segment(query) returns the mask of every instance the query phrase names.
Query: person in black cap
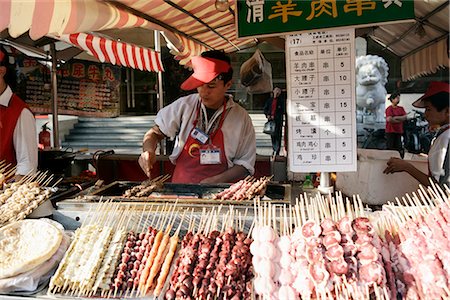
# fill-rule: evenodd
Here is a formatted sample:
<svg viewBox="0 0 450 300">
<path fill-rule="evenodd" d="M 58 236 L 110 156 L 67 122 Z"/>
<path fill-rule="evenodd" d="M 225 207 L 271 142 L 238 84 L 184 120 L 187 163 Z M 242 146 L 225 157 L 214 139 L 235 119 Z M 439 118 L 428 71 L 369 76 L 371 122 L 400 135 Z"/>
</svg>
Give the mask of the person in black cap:
<svg viewBox="0 0 450 300">
<path fill-rule="evenodd" d="M 387 163 L 387 167 L 383 172 L 387 174 L 405 171 L 418 180 L 422 185 L 430 185 L 430 177 L 436 182 L 450 186 L 449 147 L 450 142 L 449 119 L 449 96 L 450 84 L 443 82 L 431 82 L 425 94 L 412 104 L 414 107 L 425 108 L 425 117 L 430 126 L 436 126 L 439 128 L 432 143 L 428 156 L 428 161 L 429 173 L 425 174 L 406 161 L 396 158 L 391 158 Z"/>
<path fill-rule="evenodd" d="M 152 167 L 156 160 L 156 150 L 158 142 L 167 137 L 176 138 L 174 149 L 169 158 L 175 165 L 172 182 L 179 183 L 209 183 L 234 182 L 248 175 L 253 175 L 256 158 L 256 141 L 254 128 L 250 117 L 245 109 L 233 101 L 231 95 L 227 95 L 226 91 L 231 87 L 233 70 L 230 63 L 230 59 L 223 51 L 205 51 L 199 56 L 193 57 L 191 61 L 194 72 L 187 80 L 182 83 L 181 88 L 185 90 L 197 89 L 197 93 L 182 97 L 159 111 L 155 120 L 156 125 L 145 134 L 143 141 L 143 151 L 139 158 L 139 163 L 146 175 L 150 177 Z"/>
<path fill-rule="evenodd" d="M 8 54 L 4 48 L 0 47 L 0 161 L 4 161 L 16 166 L 16 170 L 15 177 L 16 181 L 31 171 L 36 171 L 38 163 L 38 147 L 36 133 L 36 123 L 33 114 L 25 102 L 19 98 L 16 94 L 14 94 L 11 88 L 15 86 L 15 71 L 14 66 L 10 63 Z"/>
</svg>

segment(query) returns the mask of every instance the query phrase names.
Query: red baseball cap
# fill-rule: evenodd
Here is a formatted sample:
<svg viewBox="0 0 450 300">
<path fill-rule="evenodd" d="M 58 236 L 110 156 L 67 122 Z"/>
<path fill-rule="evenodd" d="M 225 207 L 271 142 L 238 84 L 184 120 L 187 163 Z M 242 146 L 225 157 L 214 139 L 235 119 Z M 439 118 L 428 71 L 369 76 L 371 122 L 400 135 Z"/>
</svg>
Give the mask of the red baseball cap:
<svg viewBox="0 0 450 300">
<path fill-rule="evenodd" d="M 181 88 L 186 91 L 194 89 L 206 83 L 208 83 L 215 79 L 219 75 L 229 71 L 231 67 L 227 62 L 217 59 L 205 57 L 197 56 L 191 59 L 192 64 L 194 72 L 190 77 L 181 84 Z"/>
<path fill-rule="evenodd" d="M 448 83 L 435 81 L 430 83 L 424 95 L 414 102 L 411 104 L 415 107 L 420 108 L 424 108 L 425 106 L 425 100 L 441 92 L 444 92 L 449 93 L 450 89 L 450 85 Z"/>
</svg>

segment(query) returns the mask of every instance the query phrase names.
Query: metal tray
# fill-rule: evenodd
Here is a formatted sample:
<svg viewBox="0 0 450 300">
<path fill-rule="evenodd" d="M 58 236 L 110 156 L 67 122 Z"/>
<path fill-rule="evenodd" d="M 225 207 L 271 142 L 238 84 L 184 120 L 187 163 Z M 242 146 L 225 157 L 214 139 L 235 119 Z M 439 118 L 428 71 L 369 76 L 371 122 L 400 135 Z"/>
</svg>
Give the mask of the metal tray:
<svg viewBox="0 0 450 300">
<path fill-rule="evenodd" d="M 144 201 L 155 200 L 168 200 L 172 199 L 183 200 L 190 200 L 194 201 L 199 200 L 207 200 L 211 201 L 212 194 L 217 193 L 231 186 L 231 184 L 189 184 L 165 183 L 162 189 L 157 190 L 149 196 L 140 198 L 136 197 L 126 198 L 122 196 L 125 191 L 141 183 L 142 182 L 122 181 L 115 181 L 87 195 L 88 198 L 92 200 L 103 198 L 103 199 L 108 198 L 112 199 L 119 198 L 123 200 L 129 199 L 135 201 L 141 199 Z M 290 201 L 290 190 L 288 185 L 268 183 L 264 198 L 273 201 Z M 250 201 L 232 201 L 237 203 Z M 231 202 L 227 200 L 226 202 Z"/>
</svg>

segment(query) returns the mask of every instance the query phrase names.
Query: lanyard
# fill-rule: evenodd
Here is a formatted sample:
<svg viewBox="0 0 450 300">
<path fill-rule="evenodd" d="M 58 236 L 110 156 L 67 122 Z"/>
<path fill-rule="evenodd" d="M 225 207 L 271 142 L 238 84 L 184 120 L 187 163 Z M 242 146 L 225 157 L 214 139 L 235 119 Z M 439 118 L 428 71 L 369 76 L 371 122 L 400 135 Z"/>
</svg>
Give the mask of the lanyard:
<svg viewBox="0 0 450 300">
<path fill-rule="evenodd" d="M 226 100 L 225 98 L 223 105 L 223 111 L 220 118 L 218 126 L 216 130 L 210 134 L 210 140 L 212 140 L 220 128 L 221 130 L 222 125 L 224 121 L 226 110 Z M 196 117 L 193 123 L 193 127 L 196 128 L 198 121 L 199 116 L 201 108 L 201 101 L 199 101 L 197 108 Z"/>
<path fill-rule="evenodd" d="M 447 130 L 449 129 L 450 125 L 450 124 L 447 124 L 445 125 L 440 128 L 439 129 L 435 136 L 434 135 L 434 139 L 435 139 Z"/>
</svg>

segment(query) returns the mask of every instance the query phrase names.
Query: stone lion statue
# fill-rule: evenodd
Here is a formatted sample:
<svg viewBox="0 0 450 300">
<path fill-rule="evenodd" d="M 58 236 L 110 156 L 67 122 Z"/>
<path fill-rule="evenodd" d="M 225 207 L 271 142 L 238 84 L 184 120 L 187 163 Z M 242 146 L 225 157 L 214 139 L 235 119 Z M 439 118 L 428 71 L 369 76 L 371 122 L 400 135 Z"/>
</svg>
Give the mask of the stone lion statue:
<svg viewBox="0 0 450 300">
<path fill-rule="evenodd" d="M 357 108 L 358 108 L 364 111 L 370 111 L 374 113 L 377 122 L 384 122 L 384 109 L 387 92 L 385 86 L 387 79 L 389 67 L 383 58 L 375 55 L 368 55 L 364 56 L 361 56 L 356 59 L 356 96 Z"/>
</svg>

